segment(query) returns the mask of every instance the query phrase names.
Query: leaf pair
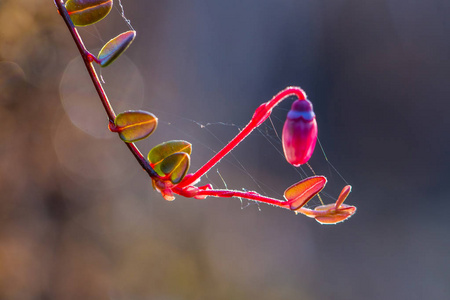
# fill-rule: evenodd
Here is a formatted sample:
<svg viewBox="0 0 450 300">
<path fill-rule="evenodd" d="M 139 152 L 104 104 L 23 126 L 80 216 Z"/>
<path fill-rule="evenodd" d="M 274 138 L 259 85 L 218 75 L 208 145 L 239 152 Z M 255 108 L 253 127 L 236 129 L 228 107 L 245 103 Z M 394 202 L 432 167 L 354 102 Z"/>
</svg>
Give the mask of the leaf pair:
<svg viewBox="0 0 450 300">
<path fill-rule="evenodd" d="M 87 26 L 95 23 L 101 20 L 107 16 L 111 10 L 113 5 L 113 0 L 68 0 L 65 5 L 67 11 L 72 21 L 75 26 Z M 96 62 L 100 64 L 100 66 L 105 67 L 109 65 L 119 57 L 130 45 L 133 41 L 136 35 L 135 30 L 130 30 L 119 35 L 107 42 L 99 52 Z"/>
<path fill-rule="evenodd" d="M 351 187 L 352 186 L 348 185 L 343 188 L 335 204 L 322 205 L 315 208 L 314 211 L 316 221 L 322 224 L 335 224 L 343 221 L 347 219 L 353 215 L 356 211 L 356 207 L 351 205 L 343 204 L 343 203 L 351 191 Z"/>
<path fill-rule="evenodd" d="M 173 140 L 158 145 L 151 150 L 148 155 L 148 159 L 151 165 L 159 175 L 168 179 L 174 184 L 178 184 L 185 177 L 190 165 L 190 156 L 192 149 L 192 145 L 188 142 L 181 140 Z"/>
</svg>

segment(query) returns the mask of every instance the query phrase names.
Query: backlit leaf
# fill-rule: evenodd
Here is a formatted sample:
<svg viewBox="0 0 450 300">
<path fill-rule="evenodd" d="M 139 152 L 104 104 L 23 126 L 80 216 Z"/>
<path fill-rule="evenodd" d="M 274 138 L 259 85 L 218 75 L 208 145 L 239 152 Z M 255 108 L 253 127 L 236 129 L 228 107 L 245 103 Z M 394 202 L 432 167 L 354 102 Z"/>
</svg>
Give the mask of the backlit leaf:
<svg viewBox="0 0 450 300">
<path fill-rule="evenodd" d="M 337 209 L 335 208 L 335 204 L 329 204 L 327 205 L 323 205 L 315 208 L 314 211 L 324 211 L 328 210 L 330 211 L 326 214 L 321 216 L 317 216 L 315 217 L 316 221 L 322 224 L 335 224 L 343 221 L 351 217 L 356 211 L 356 207 L 354 206 L 343 204 Z"/>
<path fill-rule="evenodd" d="M 145 111 L 128 111 L 118 114 L 114 122 L 116 127 L 114 131 L 119 132 L 119 135 L 122 140 L 129 143 L 141 140 L 151 135 L 156 128 L 158 120 L 157 117 L 150 113 Z"/>
<path fill-rule="evenodd" d="M 315 212 L 325 211 L 326 213 L 322 215 L 318 214 L 315 217 L 316 221 L 322 224 L 335 224 L 343 221 L 351 217 L 356 211 L 356 207 L 354 206 L 343 204 L 343 203 L 351 191 L 351 186 L 347 184 L 342 190 L 335 204 L 322 205 L 315 208 L 314 211 Z"/>
<path fill-rule="evenodd" d="M 164 159 L 160 165 L 160 170 L 167 176 L 169 176 L 170 180 L 173 184 L 177 184 L 183 179 L 187 172 L 189 168 L 190 164 L 190 157 L 188 153 L 183 152 L 179 152 L 168 156 Z"/>
<path fill-rule="evenodd" d="M 133 41 L 136 35 L 136 31 L 130 30 L 119 35 L 107 42 L 100 51 L 98 55 L 98 59 L 102 67 L 106 67 L 119 57 L 130 45 Z"/>
<path fill-rule="evenodd" d="M 350 185 L 346 185 L 342 190 L 335 205 L 336 205 L 336 208 L 339 208 L 343 203 L 348 196 L 351 191 L 352 187 Z"/>
<path fill-rule="evenodd" d="M 289 201 L 291 210 L 295 210 L 303 206 L 311 199 L 322 190 L 327 182 L 327 179 L 323 176 L 312 176 L 301 181 L 293 185 L 287 189 L 284 194 L 285 199 Z"/>
<path fill-rule="evenodd" d="M 75 26 L 85 26 L 93 24 L 99 21 L 108 15 L 112 8 L 113 4 L 113 0 L 68 0 L 65 5 L 67 11 L 72 21 Z"/>
<path fill-rule="evenodd" d="M 189 142 L 181 140 L 174 140 L 165 142 L 156 146 L 152 149 L 150 151 L 148 155 L 148 159 L 151 165 L 154 169 L 159 175 L 163 176 L 166 174 L 161 171 L 161 164 L 164 159 L 171 155 L 175 153 L 182 152 L 186 153 L 190 155 L 192 150 L 192 146 Z"/>
</svg>

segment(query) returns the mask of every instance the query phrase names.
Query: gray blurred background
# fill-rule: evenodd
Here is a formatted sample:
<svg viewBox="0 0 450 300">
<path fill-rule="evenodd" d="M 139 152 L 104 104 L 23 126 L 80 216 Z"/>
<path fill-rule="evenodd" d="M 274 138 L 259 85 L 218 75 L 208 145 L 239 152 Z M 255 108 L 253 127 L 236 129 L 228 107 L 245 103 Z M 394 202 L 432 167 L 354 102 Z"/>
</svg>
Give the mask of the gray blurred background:
<svg viewBox="0 0 450 300">
<path fill-rule="evenodd" d="M 193 200 L 179 197 L 173 202 L 164 201 L 151 187 L 151 182 L 122 143 L 106 129 L 106 117 L 78 57 L 76 48 L 52 0 L 0 0 L 0 299 L 165 299 L 446 299 L 450 292 L 450 206 L 449 111 L 450 77 L 450 1 L 350 0 L 167 1 L 123 0 L 126 16 L 138 33 L 134 43 L 116 63 L 100 72 L 115 110 L 144 109 L 156 114 L 161 122 L 154 136 L 137 144 L 145 155 L 154 145 L 170 139 L 184 139 L 193 143 L 192 172 L 202 165 L 247 123 L 256 107 L 288 85 L 300 85 L 314 104 L 319 126 L 319 137 L 329 160 L 354 188 L 346 202 L 358 206 L 356 216 L 337 226 L 322 226 L 313 220 L 283 210 L 232 199 Z M 280 156 L 281 144 L 270 122 L 266 122 L 202 180 L 219 188 L 248 189 L 280 198 L 286 188 L 303 177 Z M 94 54 L 107 40 L 128 29 L 117 2 L 107 19 L 79 31 Z M 345 183 L 317 149 L 310 162 L 315 171 L 329 178 L 324 200 L 331 203 Z M 273 112 L 272 122 L 279 134 L 291 102 L 287 101 Z"/>
</svg>

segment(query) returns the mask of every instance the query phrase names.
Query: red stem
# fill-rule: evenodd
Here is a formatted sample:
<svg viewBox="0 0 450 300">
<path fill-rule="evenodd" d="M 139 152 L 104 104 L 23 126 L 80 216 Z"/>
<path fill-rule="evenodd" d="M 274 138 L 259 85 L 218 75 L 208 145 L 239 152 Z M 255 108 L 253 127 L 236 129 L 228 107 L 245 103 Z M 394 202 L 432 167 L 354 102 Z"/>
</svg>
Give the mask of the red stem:
<svg viewBox="0 0 450 300">
<path fill-rule="evenodd" d="M 299 100 L 306 100 L 306 94 L 300 87 L 288 87 L 276 95 L 269 101 L 259 106 L 256 110 L 252 118 L 248 124 L 222 149 L 207 162 L 197 171 L 191 176 L 187 177 L 177 185 L 180 187 L 184 187 L 192 184 L 200 178 L 206 173 L 226 155 L 248 136 L 252 131 L 263 123 L 270 115 L 274 107 L 289 96 L 296 95 Z"/>
<path fill-rule="evenodd" d="M 105 92 L 100 82 L 96 72 L 92 64 L 93 59 L 93 55 L 89 53 L 84 44 L 77 30 L 73 24 L 67 11 L 64 6 L 62 1 L 55 1 L 56 4 L 59 10 L 60 14 L 64 20 L 80 53 L 89 74 L 102 103 L 107 114 L 110 122 L 114 122 L 116 116 L 109 101 Z"/>
<path fill-rule="evenodd" d="M 67 26 L 78 49 L 95 88 L 106 112 L 110 123 L 114 123 L 116 116 L 105 92 L 100 82 L 92 62 L 98 60 L 86 48 L 72 21 L 71 20 L 62 0 L 54 0 L 55 3 L 62 18 Z M 155 179 L 159 179 L 159 175 L 156 173 L 143 156 L 134 143 L 125 143 L 136 159 L 142 167 L 149 175 L 151 177 Z"/>
<path fill-rule="evenodd" d="M 218 189 L 209 189 L 207 190 L 202 190 L 198 191 L 195 196 L 211 196 L 215 197 L 224 198 L 238 197 L 265 203 L 288 209 L 289 209 L 289 202 L 280 200 L 273 198 L 263 196 L 255 192 L 243 192 L 234 190 Z"/>
</svg>

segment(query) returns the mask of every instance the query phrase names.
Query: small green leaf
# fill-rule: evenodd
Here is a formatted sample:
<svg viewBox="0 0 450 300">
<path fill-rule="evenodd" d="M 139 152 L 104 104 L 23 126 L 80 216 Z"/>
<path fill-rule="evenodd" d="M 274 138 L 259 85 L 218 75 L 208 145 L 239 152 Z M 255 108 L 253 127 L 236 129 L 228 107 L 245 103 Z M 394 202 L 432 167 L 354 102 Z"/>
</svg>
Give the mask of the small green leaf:
<svg viewBox="0 0 450 300">
<path fill-rule="evenodd" d="M 100 51 L 98 55 L 98 59 L 102 67 L 106 67 L 119 57 L 130 45 L 133 41 L 136 35 L 136 31 L 130 30 L 119 35 L 107 42 Z"/>
<path fill-rule="evenodd" d="M 144 111 L 136 110 L 138 111 L 128 111 L 118 114 L 114 122 L 116 129 L 115 127 L 113 131 L 119 132 L 119 135 L 122 140 L 129 143 L 137 141 L 144 139 L 153 133 L 157 126 L 158 118 L 151 113 Z"/>
<path fill-rule="evenodd" d="M 327 181 L 327 179 L 323 176 L 312 176 L 301 181 L 293 185 L 287 189 L 284 194 L 285 199 L 289 201 L 291 210 L 295 210 L 303 206 L 311 199 L 323 189 Z"/>
<path fill-rule="evenodd" d="M 72 21 L 75 26 L 85 26 L 93 24 L 99 21 L 108 15 L 112 8 L 113 4 L 113 0 L 68 0 L 65 5 L 67 11 Z"/>
<path fill-rule="evenodd" d="M 183 179 L 187 172 L 189 168 L 190 164 L 190 157 L 188 153 L 183 152 L 179 152 L 168 156 L 164 159 L 160 165 L 160 170 L 167 176 L 169 176 L 170 180 L 173 184 L 177 184 Z"/>
<path fill-rule="evenodd" d="M 154 169 L 159 175 L 164 176 L 165 174 L 161 169 L 161 164 L 164 159 L 175 153 L 183 152 L 190 155 L 192 150 L 192 145 L 188 142 L 181 140 L 173 140 L 171 141 L 165 142 L 156 146 L 152 149 L 150 151 L 148 155 L 148 159 Z"/>
</svg>

